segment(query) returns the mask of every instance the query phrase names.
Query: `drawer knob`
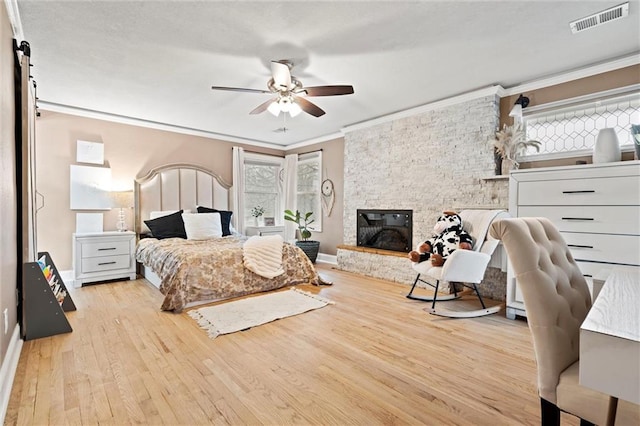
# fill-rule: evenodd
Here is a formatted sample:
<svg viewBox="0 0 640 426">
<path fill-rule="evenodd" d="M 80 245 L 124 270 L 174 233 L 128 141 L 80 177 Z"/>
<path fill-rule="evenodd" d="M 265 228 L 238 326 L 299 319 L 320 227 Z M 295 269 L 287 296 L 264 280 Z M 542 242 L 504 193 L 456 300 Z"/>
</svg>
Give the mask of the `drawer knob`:
<svg viewBox="0 0 640 426">
<path fill-rule="evenodd" d="M 114 261 L 110 261 L 112 262 L 108 262 L 98 263 L 98 265 L 103 265 L 116 264 L 116 262 Z"/>
<path fill-rule="evenodd" d="M 577 248 L 583 248 L 592 249 L 595 247 L 587 245 L 568 244 L 567 244 L 569 248 L 570 247 Z"/>
<path fill-rule="evenodd" d="M 592 221 L 595 219 L 591 218 L 586 218 L 568 217 L 562 217 L 562 220 L 577 221 Z"/>
<path fill-rule="evenodd" d="M 98 248 L 98 251 L 115 250 L 117 249 L 114 247 L 110 247 L 108 248 Z"/>
<path fill-rule="evenodd" d="M 595 193 L 595 190 L 574 190 L 570 191 L 564 191 L 561 193 L 566 194 L 574 194 L 591 193 Z"/>
</svg>

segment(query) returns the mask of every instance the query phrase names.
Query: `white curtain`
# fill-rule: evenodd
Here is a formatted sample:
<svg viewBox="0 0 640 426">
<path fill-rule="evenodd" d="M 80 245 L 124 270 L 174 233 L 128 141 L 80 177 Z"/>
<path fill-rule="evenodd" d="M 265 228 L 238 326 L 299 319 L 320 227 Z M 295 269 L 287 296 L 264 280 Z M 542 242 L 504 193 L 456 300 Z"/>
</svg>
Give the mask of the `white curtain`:
<svg viewBox="0 0 640 426">
<path fill-rule="evenodd" d="M 298 154 L 291 154 L 286 156 L 285 155 L 284 174 L 284 185 L 283 189 L 284 205 L 284 209 L 290 210 L 295 213 L 297 206 L 297 176 Z M 290 241 L 295 240 L 297 227 L 296 224 L 290 221 L 285 221 L 284 225 L 285 229 L 284 236 L 285 241 Z"/>
<path fill-rule="evenodd" d="M 244 180 L 244 149 L 240 147 L 233 147 L 232 157 L 233 159 L 233 185 L 231 189 L 232 197 L 232 208 L 235 213 L 232 215 L 234 227 L 240 233 L 244 234 L 244 191 L 245 187 Z"/>
</svg>

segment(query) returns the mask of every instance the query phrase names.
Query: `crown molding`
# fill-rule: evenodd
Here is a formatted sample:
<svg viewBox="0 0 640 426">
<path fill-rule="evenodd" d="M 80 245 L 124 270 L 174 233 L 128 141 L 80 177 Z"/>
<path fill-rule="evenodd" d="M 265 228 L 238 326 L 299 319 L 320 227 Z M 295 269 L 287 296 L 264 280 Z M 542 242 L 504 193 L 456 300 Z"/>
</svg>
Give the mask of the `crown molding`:
<svg viewBox="0 0 640 426">
<path fill-rule="evenodd" d="M 319 143 L 326 142 L 344 137 L 344 133 L 340 131 L 339 132 L 335 132 L 331 134 L 325 135 L 315 138 L 292 144 L 285 147 L 286 151 L 300 148 Z"/>
<path fill-rule="evenodd" d="M 247 139 L 208 131 L 152 121 L 86 109 L 38 100 L 38 109 L 53 112 L 118 123 L 177 133 L 203 137 L 233 143 L 237 143 L 264 148 L 280 150 L 287 150 L 285 146 L 267 143 L 251 139 Z"/>
<path fill-rule="evenodd" d="M 469 92 L 423 105 L 380 117 L 370 120 L 343 127 L 341 132 L 346 133 L 355 131 L 396 120 L 413 116 L 438 109 L 444 108 L 487 96 L 496 95 L 499 97 L 504 97 L 504 89 L 499 85 L 494 85 L 488 87 Z"/>
<path fill-rule="evenodd" d="M 504 96 L 510 96 L 551 86 L 564 83 L 623 68 L 635 65 L 640 63 L 640 51 L 636 53 L 607 62 L 592 65 L 564 73 L 536 80 L 507 88 L 504 91 Z"/>
<path fill-rule="evenodd" d="M 13 31 L 14 37 L 19 43 L 24 40 L 24 36 L 21 21 L 18 7 L 17 0 L 4 0 L 5 5 L 7 10 L 9 20 Z"/>
</svg>

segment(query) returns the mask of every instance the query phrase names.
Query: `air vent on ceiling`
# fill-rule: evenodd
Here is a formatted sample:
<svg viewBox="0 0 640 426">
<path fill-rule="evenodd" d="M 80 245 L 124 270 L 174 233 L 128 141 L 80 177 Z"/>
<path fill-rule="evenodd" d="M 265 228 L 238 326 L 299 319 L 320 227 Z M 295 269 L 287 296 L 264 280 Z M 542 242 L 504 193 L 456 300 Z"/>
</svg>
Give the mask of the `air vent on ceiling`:
<svg viewBox="0 0 640 426">
<path fill-rule="evenodd" d="M 573 34 L 616 20 L 626 17 L 629 13 L 629 2 L 613 7 L 597 13 L 572 22 L 569 24 Z"/>
</svg>

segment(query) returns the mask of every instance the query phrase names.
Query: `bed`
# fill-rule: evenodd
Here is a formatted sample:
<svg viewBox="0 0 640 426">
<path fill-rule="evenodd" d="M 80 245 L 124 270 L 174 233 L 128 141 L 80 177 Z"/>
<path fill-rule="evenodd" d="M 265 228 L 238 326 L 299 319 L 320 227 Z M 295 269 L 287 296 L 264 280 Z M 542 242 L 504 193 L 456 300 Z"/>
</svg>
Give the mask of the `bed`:
<svg viewBox="0 0 640 426">
<path fill-rule="evenodd" d="M 155 226 L 159 216 L 164 224 L 181 217 L 181 212 L 195 214 L 191 218 L 203 219 L 205 215 L 199 213 L 221 212 L 223 224 L 226 213 L 227 218 L 232 217 L 230 206 L 229 185 L 216 174 L 200 167 L 183 164 L 174 164 L 153 169 L 145 176 L 135 179 L 135 212 L 136 232 L 141 236 L 136 248 L 136 259 L 141 265 L 141 274 L 152 284 L 156 286 L 165 297 L 161 309 L 178 312 L 188 307 L 203 303 L 300 284 L 319 284 L 320 280 L 314 266 L 300 248 L 287 243 L 282 243 L 282 274 L 272 278 L 267 278 L 246 268 L 243 261 L 243 246 L 248 238 L 234 231 L 232 222 L 229 227 L 230 235 L 218 236 L 200 240 L 188 239 L 162 234 Z M 167 238 L 148 237 L 150 231 L 145 222 L 152 224 L 155 232 Z M 155 222 L 148 222 L 153 217 Z"/>
</svg>

